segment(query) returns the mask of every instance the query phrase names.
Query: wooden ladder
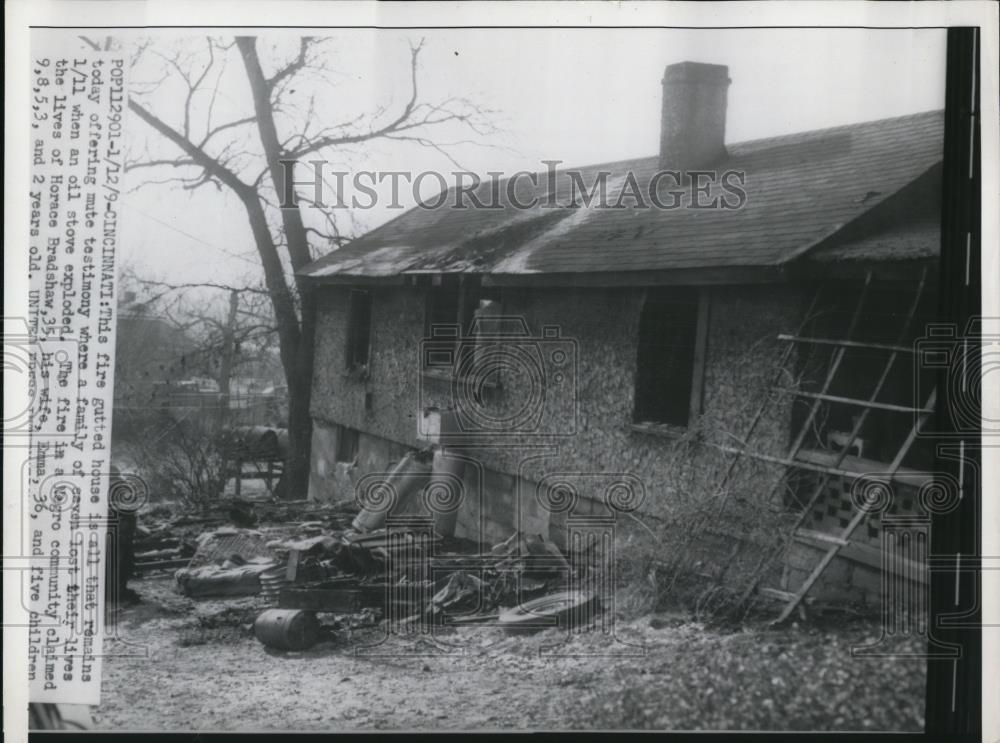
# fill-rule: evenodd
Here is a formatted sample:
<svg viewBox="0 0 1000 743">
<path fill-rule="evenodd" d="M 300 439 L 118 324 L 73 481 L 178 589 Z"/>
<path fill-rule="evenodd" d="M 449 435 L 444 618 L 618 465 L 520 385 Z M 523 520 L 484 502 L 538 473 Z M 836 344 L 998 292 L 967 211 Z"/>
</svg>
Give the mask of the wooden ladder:
<svg viewBox="0 0 1000 743">
<path fill-rule="evenodd" d="M 933 413 L 937 391 L 932 391 L 923 407 L 917 408 L 878 402 L 879 396 L 900 354 L 914 354 L 914 349 L 903 345 L 926 287 L 927 273 L 925 268 L 894 345 L 858 342 L 852 339 L 871 281 L 871 274 L 867 275 L 846 339 L 818 339 L 799 336 L 785 338 L 791 343 L 810 343 L 836 346 L 836 350 L 822 388 L 819 392 L 790 391 L 797 396 L 813 400 L 809 414 L 794 442 L 787 458 L 792 466 L 796 466 L 798 456 L 811 424 L 822 402 L 861 408 L 861 412 L 829 467 L 822 467 L 818 481 L 807 499 L 784 544 L 783 551 L 798 537 L 826 542 L 828 548 L 798 590 L 787 595 L 785 606 L 773 623 L 784 622 L 801 603 L 839 552 L 848 545 L 853 534 L 869 515 L 869 510 L 852 501 L 855 512 L 847 524 L 836 534 L 802 529 L 811 509 L 822 496 L 831 476 L 842 474 L 840 469 L 853 441 L 859 435 L 870 411 L 874 409 L 915 415 L 914 425 L 895 455 L 886 473 L 879 473 L 888 485 L 897 475 L 921 428 Z M 849 398 L 827 394 L 847 348 L 888 351 L 889 355 L 870 395 L 865 399 Z"/>
<path fill-rule="evenodd" d="M 886 473 L 879 473 L 887 483 L 896 477 L 921 428 L 933 413 L 936 395 L 933 390 L 922 408 L 880 402 L 878 398 L 899 356 L 914 353 L 914 349 L 903 345 L 927 285 L 927 272 L 925 268 L 901 327 L 895 344 L 860 342 L 853 337 L 863 314 L 864 304 L 872 285 L 872 274 L 868 272 L 844 337 L 840 339 L 816 338 L 801 335 L 802 327 L 796 335 L 779 334 L 779 339 L 788 343 L 788 349 L 798 344 L 806 344 L 836 347 L 819 392 L 784 389 L 780 391 L 812 401 L 809 411 L 784 458 L 766 456 L 740 449 L 732 463 L 744 455 L 782 465 L 790 469 L 802 469 L 819 474 L 816 484 L 805 501 L 799 503 L 801 510 L 776 549 L 765 554 L 753 571 L 754 578 L 740 597 L 740 603 L 745 603 L 755 591 L 784 600 L 785 605 L 774 623 L 784 622 L 802 602 L 841 549 L 849 545 L 851 537 L 869 514 L 868 509 L 855 507 L 857 511 L 839 533 L 833 534 L 803 528 L 812 508 L 822 496 L 831 477 L 840 476 L 857 477 L 860 473 L 847 472 L 841 468 L 854 440 L 858 437 L 870 411 L 874 409 L 915 415 L 914 425 L 894 457 Z M 848 436 L 837 450 L 832 463 L 824 466 L 798 458 L 811 427 L 823 403 L 856 407 L 861 409 Z M 798 590 L 794 592 L 758 588 L 763 570 L 770 561 L 784 553 L 794 541 L 802 539 L 827 544 L 827 549 Z M 888 357 L 871 393 L 864 400 L 829 394 L 847 349 L 853 349 L 889 352 Z M 785 479 L 781 476 L 772 486 L 764 501 L 775 498 Z"/>
</svg>

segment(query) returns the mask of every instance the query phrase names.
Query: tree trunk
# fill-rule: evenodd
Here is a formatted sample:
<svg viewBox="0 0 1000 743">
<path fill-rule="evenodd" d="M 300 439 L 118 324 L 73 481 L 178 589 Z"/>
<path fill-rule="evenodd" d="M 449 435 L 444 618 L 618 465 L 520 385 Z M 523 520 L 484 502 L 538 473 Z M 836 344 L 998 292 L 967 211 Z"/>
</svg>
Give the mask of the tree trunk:
<svg viewBox="0 0 1000 743">
<path fill-rule="evenodd" d="M 278 488 L 278 498 L 297 499 L 307 497 L 310 473 L 310 458 L 312 431 L 312 421 L 310 412 L 312 364 L 311 359 L 307 367 L 303 365 L 294 370 L 293 375 L 288 376 L 288 384 L 289 418 L 288 422 L 289 448 L 286 458 L 284 474 Z M 312 345 L 311 336 L 303 342 Z"/>
<path fill-rule="evenodd" d="M 300 322 L 294 348 L 288 348 L 290 357 L 286 362 L 283 336 L 279 333 L 289 398 L 289 449 L 285 465 L 285 473 L 279 486 L 279 497 L 295 499 L 305 497 L 308 491 L 312 426 L 310 407 L 314 357 L 314 340 L 316 309 L 313 288 L 293 274 L 300 303 Z M 283 151 L 277 132 L 271 99 L 271 84 L 264 75 L 256 49 L 256 39 L 252 37 L 237 37 L 236 42 L 243 59 L 254 103 L 258 130 L 275 191 L 279 194 L 284 193 L 284 169 L 280 163 Z M 282 226 L 293 273 L 304 268 L 312 260 L 302 216 L 298 208 L 281 209 Z"/>
<path fill-rule="evenodd" d="M 276 495 L 282 499 L 301 499 L 307 496 L 310 468 L 310 454 L 312 423 L 309 413 L 313 362 L 313 335 L 315 324 L 315 303 L 311 296 L 300 295 L 301 320 L 295 315 L 292 300 L 262 206 L 255 193 L 249 193 L 243 200 L 265 272 L 265 280 L 275 312 L 279 345 L 279 353 L 288 389 L 289 407 L 289 446 L 285 461 L 284 472 L 276 488 Z"/>
</svg>

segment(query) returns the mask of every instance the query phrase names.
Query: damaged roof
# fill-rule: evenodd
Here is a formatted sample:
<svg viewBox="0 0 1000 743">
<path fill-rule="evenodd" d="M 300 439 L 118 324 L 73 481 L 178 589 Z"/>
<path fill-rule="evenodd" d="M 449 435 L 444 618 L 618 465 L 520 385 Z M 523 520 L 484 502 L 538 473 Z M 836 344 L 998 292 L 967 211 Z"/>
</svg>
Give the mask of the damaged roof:
<svg viewBox="0 0 1000 743">
<path fill-rule="evenodd" d="M 630 195 L 620 199 L 625 208 L 572 205 L 571 182 L 561 170 L 550 194 L 549 179 L 540 176 L 537 189 L 525 178 L 518 181 L 514 196 L 523 203 L 535 198 L 564 205 L 558 208 L 513 209 L 501 188 L 499 202 L 504 208 L 454 208 L 453 190 L 439 209 L 417 207 L 305 267 L 300 274 L 311 278 L 385 277 L 424 273 L 559 274 L 743 267 L 778 267 L 835 243 L 842 230 L 941 163 L 943 151 L 943 112 L 935 111 L 727 145 L 727 157 L 712 168 L 720 173 L 731 170 L 745 173 L 745 204 L 739 209 L 636 208 Z M 826 260 L 892 260 L 937 255 L 937 225 L 929 222 L 909 229 L 856 238 L 822 254 Z M 630 171 L 644 190 L 658 167 L 657 156 L 577 169 L 588 189 L 599 172 L 607 172 L 608 203 L 616 204 Z M 719 196 L 734 204 L 734 195 L 715 184 L 703 203 Z M 475 192 L 483 203 L 494 197 L 494 186 L 487 181 Z M 661 189 L 678 189 L 675 182 L 665 179 Z"/>
</svg>

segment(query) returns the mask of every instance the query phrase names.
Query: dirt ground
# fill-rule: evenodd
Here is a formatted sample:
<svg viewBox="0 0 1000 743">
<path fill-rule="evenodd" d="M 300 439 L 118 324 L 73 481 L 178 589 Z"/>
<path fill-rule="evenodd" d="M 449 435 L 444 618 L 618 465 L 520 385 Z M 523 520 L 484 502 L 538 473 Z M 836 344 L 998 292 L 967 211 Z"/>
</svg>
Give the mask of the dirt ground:
<svg viewBox="0 0 1000 743">
<path fill-rule="evenodd" d="M 354 630 L 350 640 L 327 641 L 303 652 L 275 652 L 254 639 L 250 623 L 263 606 L 257 598 L 195 602 L 173 592 L 171 577 L 152 577 L 132 583 L 144 600 L 119 612 L 119 640 L 106 643 L 104 667 L 102 704 L 93 711 L 99 729 L 183 731 L 287 730 L 291 731 L 561 729 L 922 730 L 925 665 L 919 658 L 852 658 L 850 645 L 873 641 L 881 634 L 871 622 L 840 622 L 829 628 L 795 627 L 778 631 L 752 627 L 729 632 L 713 631 L 678 616 L 658 615 L 615 622 L 616 641 L 595 629 L 570 637 L 556 630 L 512 637 L 491 627 L 464 627 L 433 638 L 383 636 L 381 627 Z M 917 650 L 916 642 L 900 645 L 899 650 Z"/>
</svg>

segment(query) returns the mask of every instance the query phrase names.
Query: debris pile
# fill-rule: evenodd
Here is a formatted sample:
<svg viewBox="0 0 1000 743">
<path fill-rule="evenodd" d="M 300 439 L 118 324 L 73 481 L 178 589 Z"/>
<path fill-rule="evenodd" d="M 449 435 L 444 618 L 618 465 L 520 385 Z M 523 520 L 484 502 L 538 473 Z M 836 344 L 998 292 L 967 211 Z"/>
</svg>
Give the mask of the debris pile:
<svg viewBox="0 0 1000 743">
<path fill-rule="evenodd" d="M 260 595 L 274 608 L 261 615 L 254 631 L 261 642 L 279 649 L 299 648 L 321 636 L 313 614 L 322 613 L 340 617 L 334 623 L 349 633 L 358 618 L 391 620 L 403 625 L 417 623 L 457 625 L 491 622 L 535 630 L 570 616 L 561 603 L 555 613 L 545 604 L 532 611 L 529 602 L 555 594 L 564 597 L 573 572 L 568 561 L 556 546 L 542 536 L 517 533 L 486 552 L 475 542 L 437 535 L 433 530 L 390 526 L 367 533 L 336 529 L 321 521 L 310 521 L 267 531 L 223 528 L 204 534 L 189 567 L 176 572 L 178 588 L 190 597 Z M 595 597 L 588 593 L 569 603 L 595 608 Z"/>
<path fill-rule="evenodd" d="M 174 574 L 177 590 L 190 598 L 257 596 L 260 605 L 273 607 L 261 614 L 255 626 L 256 637 L 271 647 L 287 649 L 311 642 L 333 628 L 350 636 L 351 630 L 385 620 L 404 626 L 410 624 L 460 625 L 492 622 L 515 629 L 538 629 L 557 621 L 587 621 L 569 614 L 566 605 L 596 609 L 596 599 L 591 592 L 566 593 L 569 587 L 582 585 L 581 569 L 574 570 L 564 554 L 546 537 L 518 532 L 493 547 L 436 532 L 433 519 L 380 522 L 379 527 L 364 529 L 355 504 L 318 505 L 308 502 L 245 502 L 225 502 L 198 518 L 153 519 L 141 528 L 140 554 L 148 560 L 137 571 L 182 565 Z M 315 614 L 333 615 L 318 623 Z"/>
<path fill-rule="evenodd" d="M 358 510 L 353 504 L 318 505 L 309 501 L 257 502 L 233 498 L 220 501 L 197 515 L 176 515 L 167 504 L 155 506 L 141 514 L 141 521 L 135 526 L 134 555 L 131 572 L 135 577 L 162 571 L 199 567 L 213 562 L 220 567 L 235 554 L 244 561 L 259 557 L 277 557 L 263 547 L 276 531 L 283 534 L 295 528 L 294 521 L 309 520 L 299 526 L 316 525 L 339 532 L 347 529 Z M 257 542 L 257 548 L 248 547 L 251 542 Z"/>
</svg>

